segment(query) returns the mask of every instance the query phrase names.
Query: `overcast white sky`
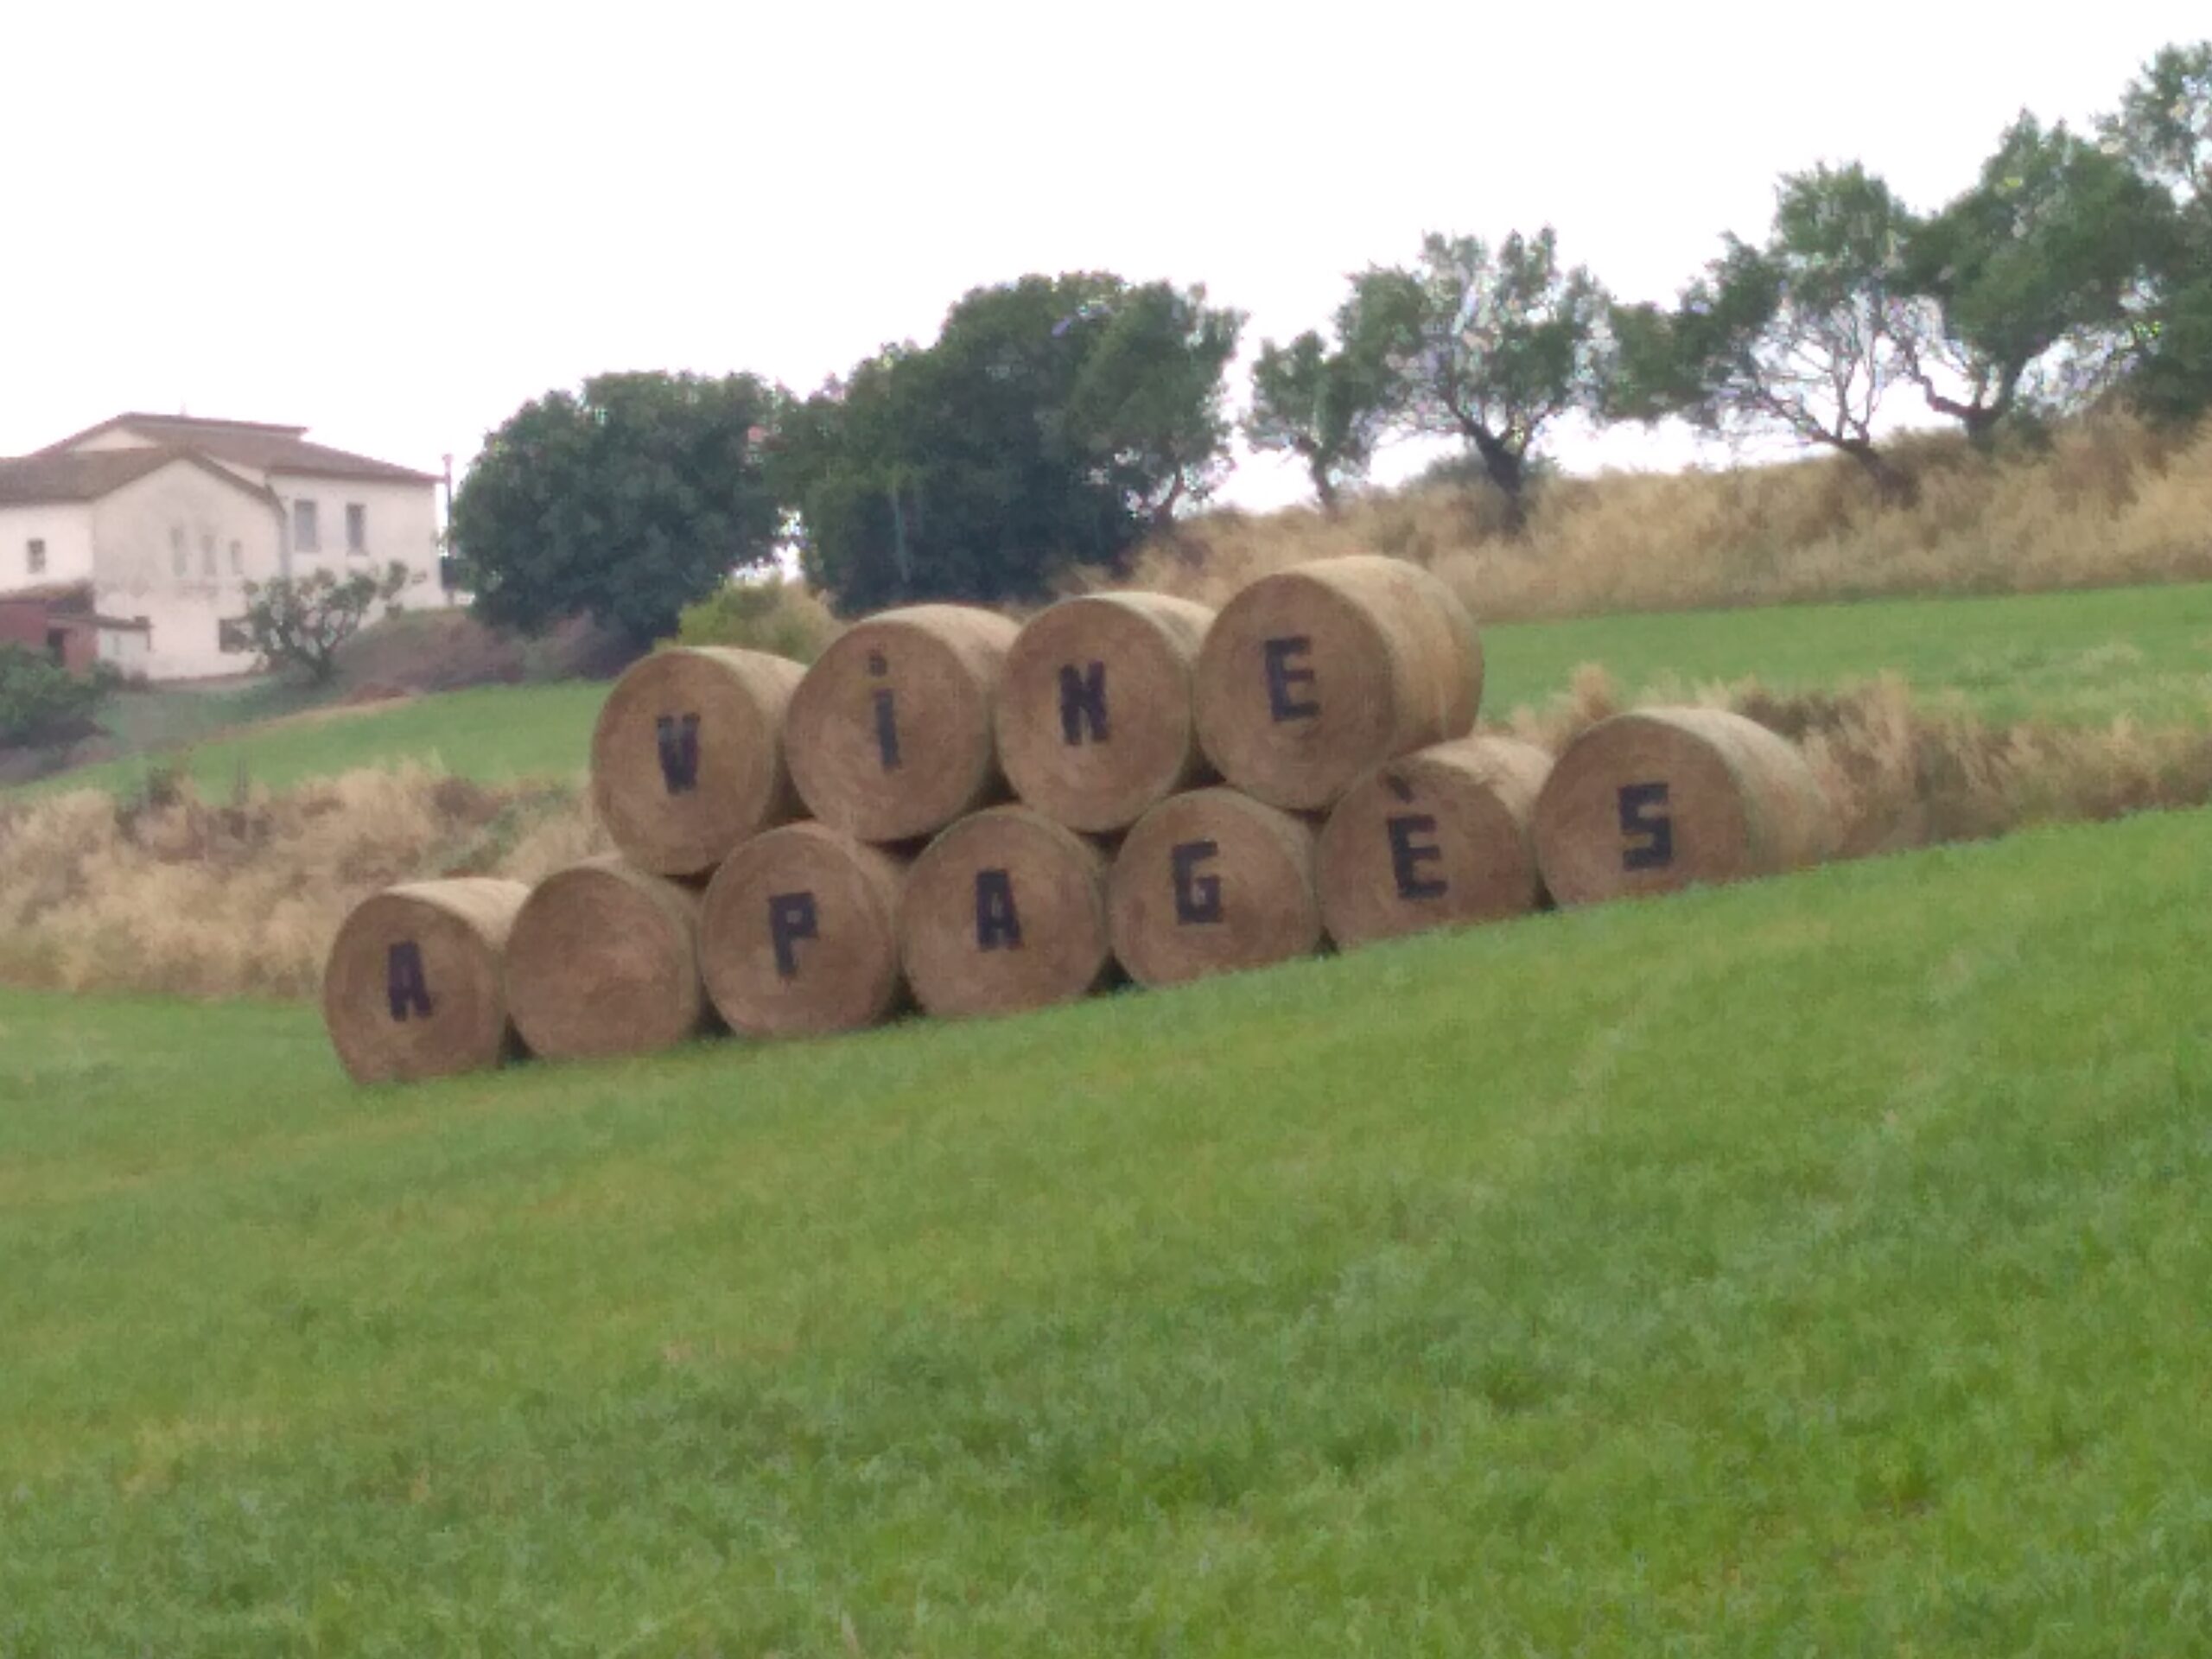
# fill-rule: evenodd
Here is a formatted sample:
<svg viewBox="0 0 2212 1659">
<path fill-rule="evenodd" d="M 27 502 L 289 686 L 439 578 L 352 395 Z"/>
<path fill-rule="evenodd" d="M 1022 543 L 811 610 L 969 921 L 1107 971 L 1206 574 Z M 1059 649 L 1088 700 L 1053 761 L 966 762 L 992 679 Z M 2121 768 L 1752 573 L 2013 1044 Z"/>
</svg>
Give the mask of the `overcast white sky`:
<svg viewBox="0 0 2212 1659">
<path fill-rule="evenodd" d="M 1427 228 L 1487 234 L 1554 222 L 1565 248 L 1625 298 L 1664 298 L 1715 249 L 1719 232 L 1763 230 L 1777 174 L 1821 160 L 1864 159 L 1921 206 L 1961 188 L 2017 110 L 2086 122 L 2159 46 L 2212 33 L 2203 1 L 2116 0 L 2028 22 L 2029 7 L 1859 0 L 1850 7 L 1356 3 L 913 3 L 892 6 L 418 3 L 36 6 L 17 0 L 0 22 L 0 454 L 24 451 L 129 408 L 307 423 L 318 439 L 434 471 L 448 451 L 463 471 L 486 432 L 531 396 L 606 369 L 753 370 L 804 391 L 890 340 L 931 338 L 946 307 L 969 286 L 1078 267 L 1195 283 L 1251 314 L 1246 348 L 1325 321 L 1351 270 L 1411 256 Z M 1567 447 L 1570 466 L 1675 464 L 1687 448 L 1624 435 Z M 1294 466 L 1248 460 L 1224 499 L 1259 507 L 1303 493 Z"/>
</svg>

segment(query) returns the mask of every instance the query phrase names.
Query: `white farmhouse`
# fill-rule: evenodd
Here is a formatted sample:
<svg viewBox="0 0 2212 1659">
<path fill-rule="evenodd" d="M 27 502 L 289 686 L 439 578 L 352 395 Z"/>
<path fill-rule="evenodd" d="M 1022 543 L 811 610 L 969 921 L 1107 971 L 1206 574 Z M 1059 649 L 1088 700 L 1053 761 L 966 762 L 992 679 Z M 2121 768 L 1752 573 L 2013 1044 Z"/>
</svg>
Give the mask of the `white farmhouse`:
<svg viewBox="0 0 2212 1659">
<path fill-rule="evenodd" d="M 410 609 L 451 606 L 457 598 L 442 580 L 435 476 L 307 442 L 304 427 L 126 413 L 19 459 L 0 459 L 0 638 L 44 648 L 74 667 L 95 658 L 155 680 L 238 674 L 251 665 L 238 620 L 245 609 L 244 582 L 324 569 L 377 571 L 396 560 L 419 575 L 397 603 Z"/>
</svg>

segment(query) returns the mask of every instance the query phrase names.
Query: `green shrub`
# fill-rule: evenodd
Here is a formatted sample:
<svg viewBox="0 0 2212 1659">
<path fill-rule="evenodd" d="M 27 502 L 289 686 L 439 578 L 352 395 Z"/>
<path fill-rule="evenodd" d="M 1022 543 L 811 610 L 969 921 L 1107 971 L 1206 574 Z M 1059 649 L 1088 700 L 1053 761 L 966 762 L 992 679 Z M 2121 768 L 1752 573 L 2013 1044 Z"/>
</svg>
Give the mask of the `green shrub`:
<svg viewBox="0 0 2212 1659">
<path fill-rule="evenodd" d="M 96 713 L 120 684 L 120 677 L 111 664 L 97 664 L 88 676 L 78 677 L 45 655 L 17 644 L 0 644 L 0 746 L 40 747 L 73 741 L 97 732 Z"/>
<path fill-rule="evenodd" d="M 734 646 L 768 652 L 810 664 L 838 633 L 842 626 L 823 601 L 800 582 L 779 576 L 761 581 L 732 582 L 709 598 L 683 608 L 676 642 L 681 645 Z"/>
</svg>

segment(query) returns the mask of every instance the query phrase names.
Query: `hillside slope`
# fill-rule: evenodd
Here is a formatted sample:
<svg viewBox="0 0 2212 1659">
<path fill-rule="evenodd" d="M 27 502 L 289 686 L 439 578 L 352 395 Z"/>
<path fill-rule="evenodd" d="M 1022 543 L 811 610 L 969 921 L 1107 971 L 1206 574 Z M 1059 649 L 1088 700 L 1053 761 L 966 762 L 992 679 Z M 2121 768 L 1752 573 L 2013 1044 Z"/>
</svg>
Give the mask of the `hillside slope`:
<svg viewBox="0 0 2212 1659">
<path fill-rule="evenodd" d="M 1751 887 L 1531 920 L 1158 995 L 1121 996 L 1000 1024 L 920 1025 L 812 1046 L 701 1049 L 647 1063 L 522 1071 L 404 1091 L 347 1090 L 306 1011 L 0 995 L 1 1651 L 923 1654 L 2204 1651 L 2212 1275 L 2212 817 L 2187 812 L 1856 864 Z"/>
</svg>

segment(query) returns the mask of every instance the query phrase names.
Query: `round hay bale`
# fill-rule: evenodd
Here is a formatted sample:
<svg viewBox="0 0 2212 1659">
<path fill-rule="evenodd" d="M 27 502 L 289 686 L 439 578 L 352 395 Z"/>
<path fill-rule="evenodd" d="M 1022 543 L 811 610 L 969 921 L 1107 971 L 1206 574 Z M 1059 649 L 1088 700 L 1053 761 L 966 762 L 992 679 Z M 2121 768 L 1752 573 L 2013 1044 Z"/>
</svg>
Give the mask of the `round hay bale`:
<svg viewBox="0 0 2212 1659">
<path fill-rule="evenodd" d="M 514 920 L 530 892 L 523 883 L 482 878 L 461 878 L 398 885 L 373 894 L 352 908 L 334 937 L 323 976 L 322 1004 L 326 1025 L 341 1065 L 355 1083 L 412 1080 L 493 1067 L 518 1047 L 504 992 L 502 961 Z"/>
<path fill-rule="evenodd" d="M 766 653 L 716 647 L 682 647 L 658 652 L 637 662 L 619 678 L 601 709 L 590 747 L 594 807 L 616 846 L 636 869 L 666 876 L 702 876 L 751 835 L 793 816 L 798 805 L 785 761 L 782 731 L 787 708 L 804 671 L 802 664 Z"/>
<path fill-rule="evenodd" d="M 1530 823 L 1535 802 L 1551 764 L 1550 755 L 1532 744 L 1483 735 L 1455 740 L 1382 764 L 1353 785 L 1334 808 L 1319 841 L 1318 881 L 1324 927 L 1333 940 L 1344 948 L 1433 928 L 1499 919 L 1534 910 L 1542 897 Z"/>
<path fill-rule="evenodd" d="M 1031 809 L 1011 805 L 987 809 L 957 822 L 932 841 L 914 861 L 905 888 L 901 910 L 901 961 L 917 1001 L 931 1014 L 956 1017 L 1018 1012 L 1080 997 L 1103 982 L 1111 966 L 1104 896 L 1105 857 L 1090 842 Z"/>
<path fill-rule="evenodd" d="M 1205 640 L 1194 680 L 1196 718 L 1203 750 L 1227 781 L 1269 804 L 1301 811 L 1327 808 L 1358 777 L 1382 760 L 1469 733 L 1479 707 L 1484 658 L 1474 623 L 1445 583 L 1418 566 L 1382 556 L 1358 556 L 1317 561 L 1264 577 L 1240 592 L 1223 608 Z"/>
<path fill-rule="evenodd" d="M 1742 716 L 1714 709 L 1647 709 L 1614 716 L 1587 729 L 1559 757 L 1537 801 L 1534 830 L 1544 884 L 1560 905 L 1579 905 L 1781 873 L 1820 861 L 1832 851 L 1833 814 L 1800 752 L 1777 734 Z"/>
<path fill-rule="evenodd" d="M 1205 770 L 1192 707 L 1192 673 L 1214 613 L 1193 601 L 1149 593 L 1102 593 L 1065 600 L 1041 612 L 1020 629 L 1009 652 L 998 697 L 995 726 L 999 757 L 1010 785 L 1026 804 L 1075 830 L 1101 834 L 1125 829 L 1159 801 L 1191 784 Z"/>
<path fill-rule="evenodd" d="M 1321 944 L 1323 931 L 1315 884 L 1315 836 L 1306 822 L 1227 788 L 1214 787 L 1175 796 L 1151 810 L 1131 829 L 1116 856 L 1108 886 L 1113 951 L 1134 979 L 1147 986 L 1179 983 L 1208 974 L 1253 968 L 1311 953 Z"/>
<path fill-rule="evenodd" d="M 993 740 L 994 702 L 1004 661 L 1018 630 L 1012 620 L 986 610 L 953 605 L 923 605 L 879 613 L 849 627 L 807 671 L 791 702 L 785 745 L 797 787 L 812 816 L 825 824 L 868 842 L 898 842 L 929 835 L 1005 791 Z"/>
<path fill-rule="evenodd" d="M 864 1027 L 887 1018 L 905 999 L 899 956 L 898 917 L 905 865 L 880 849 L 810 820 L 770 830 L 743 845 L 722 865 L 706 890 L 701 915 L 700 957 L 707 992 L 725 1020 L 737 1032 L 766 1037 L 821 1035 Z"/>
<path fill-rule="evenodd" d="M 515 919 L 505 960 L 507 1001 L 517 1029 L 531 1052 L 544 1058 L 576 1059 L 648 1053 L 672 1046 L 702 1031 L 709 1014 L 698 973 L 696 943 L 699 897 L 687 886 L 635 868 L 618 856 L 601 856 L 558 870 L 537 885 Z"/>
</svg>

